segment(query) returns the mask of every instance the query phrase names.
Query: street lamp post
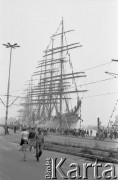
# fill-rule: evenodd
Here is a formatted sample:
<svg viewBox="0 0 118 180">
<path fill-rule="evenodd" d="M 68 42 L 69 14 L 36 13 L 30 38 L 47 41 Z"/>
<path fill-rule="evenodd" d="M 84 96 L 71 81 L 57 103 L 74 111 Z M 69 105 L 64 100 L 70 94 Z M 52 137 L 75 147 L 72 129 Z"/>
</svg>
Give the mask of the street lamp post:
<svg viewBox="0 0 118 180">
<path fill-rule="evenodd" d="M 7 128 L 8 112 L 9 104 L 9 97 L 10 83 L 10 78 L 11 64 L 11 60 L 12 52 L 12 48 L 15 49 L 16 47 L 20 47 L 20 46 L 16 44 L 18 43 L 16 43 L 12 45 L 9 43 L 6 44 L 2 44 L 7 48 L 10 48 L 10 56 L 9 69 L 8 81 L 7 92 L 7 97 L 6 110 L 5 124 L 5 134 L 7 134 L 8 133 Z"/>
</svg>

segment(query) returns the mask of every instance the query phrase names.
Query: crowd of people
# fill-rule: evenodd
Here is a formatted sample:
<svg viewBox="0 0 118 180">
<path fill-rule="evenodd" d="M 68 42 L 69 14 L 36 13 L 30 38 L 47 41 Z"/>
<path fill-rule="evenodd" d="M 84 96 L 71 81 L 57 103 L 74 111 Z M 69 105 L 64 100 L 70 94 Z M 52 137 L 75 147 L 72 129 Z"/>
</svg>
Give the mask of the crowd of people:
<svg viewBox="0 0 118 180">
<path fill-rule="evenodd" d="M 114 139 L 118 138 L 118 130 L 116 129 L 98 129 L 98 131 L 96 133 L 96 138 L 100 138 L 98 139 L 103 140 L 107 138 Z"/>
<path fill-rule="evenodd" d="M 106 129 L 102 128 L 104 129 L 101 128 L 97 130 L 95 135 L 93 135 L 93 130 L 85 129 L 81 128 L 75 129 L 62 129 L 56 128 L 58 129 L 54 128 L 44 128 L 46 127 L 42 128 L 42 129 L 44 133 L 44 135 L 51 134 L 59 134 L 67 136 L 82 137 L 90 137 L 95 136 L 95 138 L 99 138 L 99 140 L 103 140 L 108 138 L 110 139 L 114 139 L 118 138 L 118 130 L 113 128 L 111 129 Z"/>
<path fill-rule="evenodd" d="M 77 129 L 61 129 L 61 131 L 58 127 L 58 129 L 54 128 L 50 128 L 49 127 L 48 132 L 53 133 L 59 133 L 63 135 L 67 135 L 65 136 L 71 135 L 76 137 L 79 136 L 83 137 L 92 136 L 92 130 L 84 129 L 79 129 L 81 128 Z"/>
<path fill-rule="evenodd" d="M 43 128 L 38 128 L 43 131 L 44 136 L 47 136 L 49 134 L 58 134 L 66 136 L 82 137 L 89 137 L 94 136 L 96 140 L 97 139 L 102 140 L 109 138 L 110 139 L 114 139 L 118 138 L 118 130 L 114 128 L 110 129 L 100 128 L 96 131 L 96 135 L 94 134 L 93 136 L 93 130 L 91 129 L 92 130 L 80 128 L 76 129 L 63 129 L 55 128 L 41 127 Z M 6 128 L 8 133 L 9 133 L 8 129 L 10 128 L 14 130 L 14 132 L 15 134 L 18 129 L 22 131 L 22 128 L 24 127 L 13 126 L 12 127 L 8 127 Z M 31 129 L 31 127 L 27 127 L 28 131 L 32 130 Z M 34 129 L 36 130 L 37 128 L 35 127 Z"/>
</svg>

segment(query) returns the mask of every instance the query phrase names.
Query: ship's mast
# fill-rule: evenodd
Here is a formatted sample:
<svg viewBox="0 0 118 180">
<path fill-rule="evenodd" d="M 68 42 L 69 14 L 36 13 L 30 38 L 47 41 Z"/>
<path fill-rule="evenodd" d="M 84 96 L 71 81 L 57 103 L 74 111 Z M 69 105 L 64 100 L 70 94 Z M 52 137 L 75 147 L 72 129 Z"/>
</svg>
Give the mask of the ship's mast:
<svg viewBox="0 0 118 180">
<path fill-rule="evenodd" d="M 46 110 L 45 105 L 45 96 L 43 96 L 43 117 L 44 115 Z M 47 55 L 45 58 L 45 64 L 44 69 L 45 67 L 44 72 L 45 70 L 44 77 L 45 79 L 46 77 L 46 63 Z M 46 92 L 46 87 L 45 89 L 46 83 L 44 79 L 44 95 Z"/>
<path fill-rule="evenodd" d="M 52 45 L 52 49 L 51 62 L 51 66 L 50 79 L 50 90 L 49 88 L 50 98 L 49 96 L 50 100 L 49 111 L 49 120 L 51 118 L 52 104 L 52 82 L 53 78 L 52 80 L 53 70 L 52 72 L 53 68 L 53 60 L 54 62 L 53 57 L 53 46 L 54 40 L 55 39 L 51 38 Z"/>
<path fill-rule="evenodd" d="M 60 79 L 60 113 L 59 122 L 60 120 L 59 125 L 60 127 L 58 128 L 61 128 L 61 124 L 62 118 L 61 119 L 62 111 L 62 86 L 63 82 L 62 78 L 63 70 L 63 33 L 64 29 L 63 24 L 63 17 L 62 19 L 62 28 L 61 41 L 61 61 L 60 68 L 61 66 L 60 76 L 61 74 Z"/>
</svg>

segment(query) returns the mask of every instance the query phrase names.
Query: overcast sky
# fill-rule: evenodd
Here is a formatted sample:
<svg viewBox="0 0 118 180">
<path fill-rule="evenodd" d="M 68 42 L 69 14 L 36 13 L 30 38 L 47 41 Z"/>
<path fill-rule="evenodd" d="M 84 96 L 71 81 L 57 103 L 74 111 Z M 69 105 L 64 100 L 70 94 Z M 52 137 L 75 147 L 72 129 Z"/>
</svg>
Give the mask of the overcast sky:
<svg viewBox="0 0 118 180">
<path fill-rule="evenodd" d="M 0 97 L 6 104 L 6 97 L 2 96 L 7 93 L 8 70 L 10 53 L 9 49 L 5 48 L 2 44 L 7 42 L 20 44 L 20 48 L 13 50 L 12 56 L 11 77 L 10 94 L 14 96 L 23 96 L 23 91 L 26 87 L 26 81 L 30 79 L 34 71 L 36 71 L 37 61 L 42 59 L 43 53 L 50 41 L 50 37 L 56 30 L 63 16 L 65 30 L 75 29 L 68 37 L 74 42 L 80 42 L 83 46 L 77 50 L 72 52 L 74 57 L 72 61 L 73 65 L 75 71 L 81 71 L 101 64 L 108 63 L 108 64 L 92 70 L 86 71 L 87 78 L 83 80 L 83 83 L 87 83 L 112 77 L 104 73 L 107 71 L 118 74 L 118 63 L 116 62 L 109 63 L 113 59 L 118 59 L 118 0 L 0 0 Z M 84 121 L 83 124 L 96 124 L 97 117 L 100 117 L 103 124 L 107 124 L 117 99 L 118 99 L 118 80 L 114 79 L 100 83 L 85 86 L 88 91 L 80 96 L 84 98 L 82 104 L 82 117 Z M 17 111 L 20 107 L 17 105 L 12 105 L 9 109 L 9 117 L 18 115 Z M 5 116 L 5 106 L 0 102 L 0 118 Z M 108 95 L 92 97 L 87 97 L 90 96 L 105 94 L 109 93 L 114 93 Z M 113 121 L 116 114 L 118 114 L 118 106 L 113 116 Z M 14 103 L 19 105 L 20 99 Z M 10 98 L 11 104 L 14 98 Z"/>
</svg>

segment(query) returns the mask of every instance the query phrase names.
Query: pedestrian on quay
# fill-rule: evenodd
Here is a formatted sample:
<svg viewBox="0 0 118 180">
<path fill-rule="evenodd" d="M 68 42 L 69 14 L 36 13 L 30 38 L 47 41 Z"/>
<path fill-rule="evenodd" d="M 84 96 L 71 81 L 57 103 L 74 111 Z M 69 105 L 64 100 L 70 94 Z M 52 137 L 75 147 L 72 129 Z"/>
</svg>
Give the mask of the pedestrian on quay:
<svg viewBox="0 0 118 180">
<path fill-rule="evenodd" d="M 38 162 L 39 160 L 40 155 L 41 156 L 44 144 L 44 136 L 42 130 L 39 128 L 36 134 L 34 139 L 35 141 L 36 154 L 36 158 Z"/>
<path fill-rule="evenodd" d="M 6 125 L 4 126 L 5 134 L 5 135 L 9 134 L 9 129 L 8 125 Z"/>
<path fill-rule="evenodd" d="M 32 147 L 34 152 L 34 147 L 33 149 L 34 145 L 34 140 L 36 132 L 35 133 L 35 128 L 32 127 L 29 132 L 29 138 L 28 136 L 29 139 L 30 151 L 32 150 Z"/>
<path fill-rule="evenodd" d="M 26 128 L 23 128 L 23 131 L 21 133 L 21 140 L 20 144 L 21 146 L 20 150 L 22 150 L 24 155 L 24 156 L 23 160 L 26 161 L 26 156 L 27 148 L 29 145 L 28 146 L 28 141 L 29 133 Z"/>
<path fill-rule="evenodd" d="M 16 131 L 17 127 L 15 125 L 14 127 L 14 133 L 16 133 Z"/>
</svg>

